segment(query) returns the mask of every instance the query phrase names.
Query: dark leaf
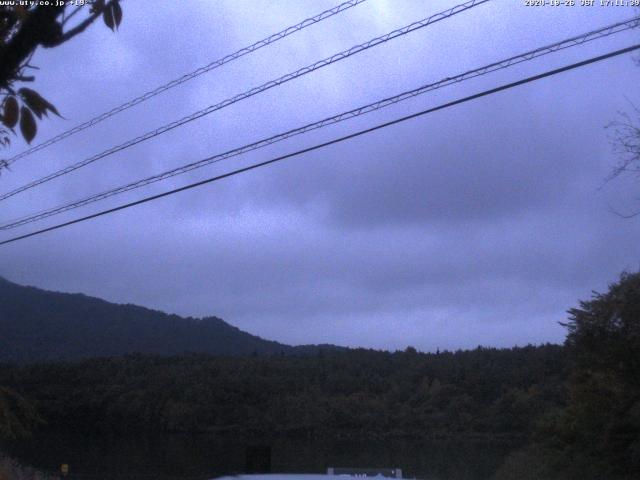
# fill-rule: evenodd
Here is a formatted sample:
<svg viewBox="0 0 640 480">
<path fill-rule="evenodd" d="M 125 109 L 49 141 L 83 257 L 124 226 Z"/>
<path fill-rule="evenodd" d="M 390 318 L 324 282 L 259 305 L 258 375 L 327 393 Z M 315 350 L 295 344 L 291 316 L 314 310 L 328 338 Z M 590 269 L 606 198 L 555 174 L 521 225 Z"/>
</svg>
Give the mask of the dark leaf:
<svg viewBox="0 0 640 480">
<path fill-rule="evenodd" d="M 5 126 L 9 128 L 13 128 L 17 123 L 19 115 L 19 108 L 17 100 L 14 96 L 9 96 L 6 100 L 4 106 L 4 110 L 2 120 Z"/>
<path fill-rule="evenodd" d="M 21 88 L 18 92 L 21 96 L 27 106 L 40 118 L 41 118 L 43 114 L 46 114 L 46 102 L 36 91 L 26 88 Z"/>
<path fill-rule="evenodd" d="M 62 118 L 62 117 L 55 106 L 52 104 L 48 102 L 47 103 L 47 110 L 51 111 L 53 113 L 57 116 Z"/>
<path fill-rule="evenodd" d="M 31 143 L 37 132 L 37 127 L 36 122 L 31 111 L 27 107 L 23 106 L 21 109 L 20 122 L 20 129 L 23 136 L 27 143 Z"/>
<path fill-rule="evenodd" d="M 103 19 L 106 25 L 113 31 L 115 31 L 116 26 L 113 11 L 113 4 L 111 3 L 107 5 L 107 6 L 103 11 Z"/>
<path fill-rule="evenodd" d="M 112 6 L 116 29 L 120 26 L 122 19 L 123 14 L 121 6 L 119 4 L 119 0 L 113 0 Z"/>
<path fill-rule="evenodd" d="M 27 105 L 40 119 L 43 114 L 47 116 L 47 111 L 51 111 L 56 115 L 60 117 L 61 116 L 54 105 L 53 105 L 45 99 L 39 94 L 35 91 L 27 88 L 21 88 L 19 92 Z"/>
<path fill-rule="evenodd" d="M 44 102 L 45 108 L 44 114 L 47 115 L 47 111 L 51 111 L 53 113 L 57 116 L 62 118 L 56 107 L 45 99 L 41 97 L 42 101 Z"/>
</svg>

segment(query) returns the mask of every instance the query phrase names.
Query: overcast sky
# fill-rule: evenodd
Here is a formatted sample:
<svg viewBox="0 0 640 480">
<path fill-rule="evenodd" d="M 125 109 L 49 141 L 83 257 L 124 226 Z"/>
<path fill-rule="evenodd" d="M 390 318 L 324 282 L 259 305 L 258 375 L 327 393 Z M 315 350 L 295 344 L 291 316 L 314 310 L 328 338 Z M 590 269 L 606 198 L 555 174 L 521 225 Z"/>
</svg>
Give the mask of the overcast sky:
<svg viewBox="0 0 640 480">
<path fill-rule="evenodd" d="M 627 55 L 423 117 L 278 164 L 85 223 L 0 247 L 0 274 L 13 281 L 59 291 L 84 293 L 120 303 L 133 303 L 187 316 L 217 316 L 254 334 L 292 344 L 323 343 L 391 349 L 413 345 L 420 351 L 563 341 L 566 310 L 616 279 L 620 271 L 639 268 L 640 219 L 623 219 L 611 213 L 611 208 L 624 212 L 639 210 L 640 179 L 603 182 L 616 160 L 603 127 L 640 98 L 637 89 L 640 67 Z M 527 7 L 521 0 L 496 0 L 258 95 L 0 204 L 0 220 L 4 221 L 187 163 L 396 93 L 639 14 L 629 7 Z M 216 1 L 150 2 L 123 1 L 124 20 L 116 35 L 100 23 L 61 48 L 37 52 L 37 88 L 67 118 L 42 121 L 36 143 L 144 92 L 336 4 L 339 0 Z M 0 178 L 0 191 L 6 191 L 190 113 L 361 42 L 455 5 L 453 1 L 371 0 L 188 83 L 17 163 Z M 27 227 L 3 233 L 3 239 L 282 154 L 535 73 L 633 44 L 640 38 L 638 31 L 624 33 L 431 93 L 377 112 Z M 6 157 L 22 151 L 26 146 L 16 138 Z"/>
</svg>

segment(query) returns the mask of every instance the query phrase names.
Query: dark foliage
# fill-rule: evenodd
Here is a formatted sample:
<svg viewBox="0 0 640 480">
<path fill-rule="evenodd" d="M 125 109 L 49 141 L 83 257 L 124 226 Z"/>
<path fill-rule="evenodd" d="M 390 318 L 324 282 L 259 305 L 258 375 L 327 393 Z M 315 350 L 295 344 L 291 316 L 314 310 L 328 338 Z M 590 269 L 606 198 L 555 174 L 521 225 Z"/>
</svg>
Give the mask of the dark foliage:
<svg viewBox="0 0 640 480">
<path fill-rule="evenodd" d="M 426 354 L 411 351 L 391 353 L 367 350 L 319 352 L 314 355 L 280 356 L 215 357 L 196 355 L 167 358 L 137 355 L 121 358 L 93 359 L 80 362 L 0 367 L 0 384 L 8 385 L 35 401 L 49 428 L 91 432 L 156 431 L 179 432 L 224 432 L 238 434 L 290 434 L 312 436 L 397 436 L 430 437 L 465 435 L 487 436 L 526 435 L 541 414 L 561 405 L 565 359 L 564 350 L 561 346 L 547 345 L 506 350 L 479 348 L 475 350 Z"/>
<path fill-rule="evenodd" d="M 19 356 L 14 348 L 9 358 L 28 361 L 39 357 L 26 352 L 46 352 L 45 359 L 58 355 L 76 358 L 100 352 L 105 355 L 121 341 L 131 350 L 144 345 L 153 353 L 170 353 L 203 345 L 184 332 L 195 332 L 210 346 L 222 337 L 228 348 L 220 353 L 252 353 L 244 356 L 183 355 L 170 357 L 143 354 L 52 363 L 0 364 L 0 381 L 6 398 L 23 400 L 47 422 L 39 428 L 60 431 L 101 433 L 114 432 L 211 432 L 244 435 L 303 435 L 309 437 L 376 437 L 441 438 L 445 437 L 518 438 L 528 446 L 513 451 L 496 474 L 495 479 L 636 479 L 640 470 L 640 273 L 625 274 L 603 294 L 598 293 L 569 312 L 567 344 L 507 349 L 479 348 L 474 350 L 423 354 L 410 347 L 399 353 L 314 347 L 300 350 L 255 338 L 216 319 L 210 322 L 175 317 L 134 306 L 119 306 L 80 295 L 55 294 L 4 282 L 0 283 L 0 327 L 11 335 L 0 348 L 22 345 Z M 206 325 L 216 325 L 209 337 L 205 337 Z M 25 319 L 21 328 L 10 323 L 17 318 Z M 16 412 L 15 405 L 5 411 Z"/>
<path fill-rule="evenodd" d="M 640 273 L 622 275 L 619 281 L 611 286 L 606 294 L 594 293 L 591 300 L 580 302 L 580 307 L 569 310 L 568 333 L 566 344 L 570 373 L 567 382 L 567 407 L 559 411 L 550 411 L 540 421 L 532 443 L 529 447 L 514 454 L 505 464 L 498 478 L 514 478 L 531 479 L 589 480 L 594 479 L 623 480 L 640 478 L 640 375 Z"/>
<path fill-rule="evenodd" d="M 50 112 L 60 117 L 57 108 L 31 88 L 16 88 L 15 83 L 35 81 L 35 76 L 27 74 L 37 68 L 30 64 L 31 59 L 39 47 L 50 48 L 60 46 L 85 31 L 100 16 L 107 27 L 114 31 L 119 27 L 123 15 L 119 0 L 96 0 L 91 2 L 3 2 L 0 6 L 0 124 L 0 145 L 8 146 L 10 142 L 9 132 L 15 132 L 14 127 L 19 126 L 23 138 L 30 144 L 37 134 L 36 116 L 39 121 Z M 7 167 L 7 163 L 0 160 L 0 169 Z"/>
<path fill-rule="evenodd" d="M 0 386 L 0 438 L 10 438 L 10 439 L 29 436 L 33 430 L 41 420 L 37 414 L 34 405 L 13 390 Z"/>
<path fill-rule="evenodd" d="M 624 273 L 616 284 L 611 285 L 607 294 L 594 293 L 592 300 L 580 302 L 580 307 L 569 310 L 568 335 L 566 341 L 571 368 L 571 374 L 568 381 L 568 406 L 562 413 L 550 419 L 538 435 L 538 443 L 553 460 L 554 469 L 564 478 L 572 479 L 599 478 L 618 479 L 637 478 L 640 471 L 640 273 L 628 274 Z"/>
</svg>

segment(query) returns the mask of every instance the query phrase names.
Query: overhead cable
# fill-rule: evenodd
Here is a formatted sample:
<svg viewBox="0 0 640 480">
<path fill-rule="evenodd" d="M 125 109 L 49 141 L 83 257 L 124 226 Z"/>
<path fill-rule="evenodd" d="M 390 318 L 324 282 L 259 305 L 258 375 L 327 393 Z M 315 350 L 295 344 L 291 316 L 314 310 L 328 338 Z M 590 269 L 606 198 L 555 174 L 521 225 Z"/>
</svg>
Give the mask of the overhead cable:
<svg viewBox="0 0 640 480">
<path fill-rule="evenodd" d="M 4 245 L 65 227 L 83 222 L 175 194 L 272 164 L 354 138 L 440 110 L 464 103 L 552 76 L 634 51 L 640 49 L 640 43 L 632 46 L 618 50 L 536 75 L 532 76 L 443 104 L 362 130 L 325 142 L 284 155 L 203 180 L 181 187 L 105 210 L 89 215 L 8 239 L 0 242 L 0 245 Z"/>
<path fill-rule="evenodd" d="M 262 48 L 275 42 L 364 2 L 367 0 L 349 0 L 337 6 L 306 19 L 296 25 L 290 26 L 281 31 L 199 68 L 145 93 L 88 120 L 22 152 L 6 160 L 6 164 L 10 165 L 18 160 L 59 142 L 64 139 L 93 126 L 177 86 Z"/>
<path fill-rule="evenodd" d="M 6 193 L 0 195 L 1 201 L 54 179 L 70 173 L 115 153 L 126 149 L 217 111 L 275 87 L 366 50 L 448 18 L 490 1 L 491 0 L 471 0 L 453 7 L 424 19 L 370 40 L 333 55 L 324 59 L 256 87 L 189 115 L 101 152 Z"/>
<path fill-rule="evenodd" d="M 37 221 L 139 188 L 212 164 L 256 150 L 304 133 L 318 129 L 375 111 L 437 89 L 510 67 L 552 53 L 625 31 L 640 25 L 640 16 L 623 22 L 620 22 L 523 53 L 450 77 L 445 78 L 419 87 L 327 118 L 221 153 L 148 177 L 59 206 L 41 211 L 16 220 L 8 221 L 0 225 L 0 230 L 7 230 Z"/>
</svg>

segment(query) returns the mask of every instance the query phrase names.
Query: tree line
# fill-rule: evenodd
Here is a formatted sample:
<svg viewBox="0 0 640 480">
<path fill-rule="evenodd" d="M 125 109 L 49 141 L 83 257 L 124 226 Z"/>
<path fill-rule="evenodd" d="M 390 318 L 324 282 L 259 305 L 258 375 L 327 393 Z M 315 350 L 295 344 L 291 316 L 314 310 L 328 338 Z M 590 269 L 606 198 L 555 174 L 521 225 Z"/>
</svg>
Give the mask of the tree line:
<svg viewBox="0 0 640 480">
<path fill-rule="evenodd" d="M 496 478 L 632 479 L 640 466 L 640 273 L 625 274 L 603 294 L 597 294 L 569 312 L 566 344 L 519 347 L 508 349 L 482 348 L 452 352 L 420 353 L 414 348 L 393 352 L 360 349 L 316 351 L 308 354 L 288 355 L 269 353 L 233 357 L 197 354 L 168 357 L 144 354 L 26 365 L 0 364 L 0 422 L 10 412 L 14 431 L 33 429 L 84 432 L 190 432 L 230 433 L 236 436 L 299 436 L 325 438 L 432 438 L 469 437 L 513 439 L 514 450 L 496 474 Z"/>
</svg>

